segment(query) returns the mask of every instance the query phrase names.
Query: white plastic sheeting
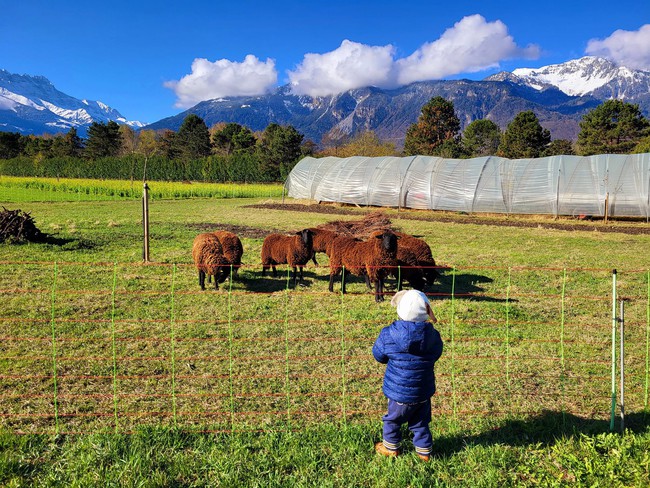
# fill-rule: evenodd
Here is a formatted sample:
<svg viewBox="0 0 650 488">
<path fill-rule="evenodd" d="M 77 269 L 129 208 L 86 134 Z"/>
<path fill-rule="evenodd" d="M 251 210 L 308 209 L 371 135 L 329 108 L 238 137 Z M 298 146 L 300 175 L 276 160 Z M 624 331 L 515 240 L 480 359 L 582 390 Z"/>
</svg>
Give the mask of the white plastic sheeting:
<svg viewBox="0 0 650 488">
<path fill-rule="evenodd" d="M 371 206 L 403 207 L 418 209 L 519 214 L 581 215 L 604 216 L 607 201 L 609 216 L 650 218 L 650 153 L 629 155 L 559 156 L 530 159 L 509 159 L 491 156 L 469 159 L 449 159 L 427 156 L 394 157 L 304 158 L 292 170 L 285 183 L 287 195 L 293 198 Z"/>
</svg>

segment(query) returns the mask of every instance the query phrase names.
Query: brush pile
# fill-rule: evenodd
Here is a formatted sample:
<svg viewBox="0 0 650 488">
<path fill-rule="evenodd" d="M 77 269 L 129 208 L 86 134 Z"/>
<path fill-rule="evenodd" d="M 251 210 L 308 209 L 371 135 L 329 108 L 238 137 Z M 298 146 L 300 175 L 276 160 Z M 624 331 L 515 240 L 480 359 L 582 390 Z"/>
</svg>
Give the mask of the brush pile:
<svg viewBox="0 0 650 488">
<path fill-rule="evenodd" d="M 43 236 L 41 232 L 35 225 L 31 215 L 19 209 L 15 210 L 9 210 L 2 206 L 3 209 L 0 213 L 0 242 L 5 242 L 14 243 L 28 241 L 37 241 L 42 240 Z"/>
<path fill-rule="evenodd" d="M 360 220 L 348 220 L 334 221 L 319 225 L 318 228 L 332 231 L 345 236 L 366 240 L 372 233 L 376 231 L 393 230 L 391 221 L 383 212 L 374 212 L 365 216 Z"/>
</svg>

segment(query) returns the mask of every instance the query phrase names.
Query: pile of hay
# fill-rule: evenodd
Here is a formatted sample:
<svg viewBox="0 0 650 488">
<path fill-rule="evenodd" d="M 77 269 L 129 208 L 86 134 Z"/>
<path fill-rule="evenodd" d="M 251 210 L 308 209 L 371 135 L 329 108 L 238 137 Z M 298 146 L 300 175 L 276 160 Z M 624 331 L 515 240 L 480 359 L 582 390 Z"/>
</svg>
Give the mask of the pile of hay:
<svg viewBox="0 0 650 488">
<path fill-rule="evenodd" d="M 334 221 L 319 225 L 317 228 L 333 231 L 343 235 L 366 240 L 372 232 L 380 230 L 393 230 L 391 221 L 383 212 L 374 212 L 365 216 L 360 220 Z"/>
<path fill-rule="evenodd" d="M 21 210 L 9 210 L 4 207 L 0 215 L 0 242 L 5 242 L 14 243 L 28 241 L 38 241 L 42 240 L 44 236 L 41 232 L 35 225 L 31 215 Z"/>
</svg>

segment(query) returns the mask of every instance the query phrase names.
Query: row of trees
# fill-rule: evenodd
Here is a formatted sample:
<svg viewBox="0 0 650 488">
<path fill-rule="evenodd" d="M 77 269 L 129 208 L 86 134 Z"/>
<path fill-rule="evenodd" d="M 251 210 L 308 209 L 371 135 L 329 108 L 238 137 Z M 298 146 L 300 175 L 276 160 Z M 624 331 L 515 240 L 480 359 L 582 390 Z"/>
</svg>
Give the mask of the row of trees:
<svg viewBox="0 0 650 488">
<path fill-rule="evenodd" d="M 200 117 L 191 113 L 185 119 L 177 132 L 169 130 L 160 131 L 144 130 L 136 132 L 128 126 L 111 121 L 104 123 L 95 122 L 89 127 L 87 139 L 80 138 L 73 127 L 65 135 L 51 136 L 23 136 L 17 133 L 0 132 L 0 159 L 9 160 L 13 158 L 21 159 L 13 164 L 3 164 L 5 175 L 8 167 L 15 173 L 21 164 L 32 169 L 29 173 L 37 173 L 40 166 L 42 176 L 70 176 L 71 171 L 77 174 L 80 169 L 93 174 L 97 173 L 96 162 L 101 161 L 110 166 L 122 176 L 128 168 L 132 174 L 134 166 L 146 172 L 148 162 L 164 166 L 171 179 L 194 179 L 199 167 L 201 179 L 212 179 L 223 180 L 235 175 L 248 181 L 277 181 L 283 179 L 300 158 L 312 152 L 313 145 L 303 141 L 304 136 L 291 126 L 283 126 L 273 123 L 260 133 L 255 133 L 248 128 L 235 123 L 218 124 L 209 129 Z M 241 171 L 233 171 L 233 165 L 242 165 Z M 56 175 L 51 175 L 53 166 L 58 170 Z M 161 173 L 150 166 L 149 172 Z"/>
<path fill-rule="evenodd" d="M 461 136 L 460 121 L 455 112 L 453 103 L 441 97 L 434 97 L 423 107 L 418 121 L 407 130 L 404 148 L 405 155 L 434 155 L 453 158 L 495 155 L 511 158 L 531 158 L 565 154 L 570 155 L 617 154 L 635 152 L 650 152 L 650 123 L 641 113 L 638 106 L 618 100 L 608 100 L 585 115 L 580 123 L 580 130 L 576 144 L 562 139 L 551 140 L 550 132 L 542 127 L 536 115 L 531 111 L 519 112 L 502 134 L 498 125 L 487 119 L 476 120 L 468 124 Z"/>
<path fill-rule="evenodd" d="M 315 153 L 316 145 L 291 126 L 281 126 L 272 122 L 264 131 L 257 133 L 237 123 L 221 123 L 209 128 L 199 116 L 190 113 L 177 131 L 134 130 L 128 126 L 112 122 L 91 124 L 87 139 L 80 138 L 74 128 L 60 136 L 23 136 L 17 133 L 0 132 L 0 167 L 2 174 L 64 177 L 137 178 L 146 176 L 150 179 L 224 181 L 281 181 L 300 158 Z M 484 119 L 472 121 L 462 133 L 453 103 L 441 97 L 434 97 L 422 108 L 420 117 L 407 131 L 402 155 L 418 154 L 457 158 L 497 155 L 510 158 L 530 158 L 564 154 L 586 155 L 608 153 L 650 152 L 650 123 L 640 112 L 638 106 L 616 100 L 608 100 L 585 115 L 581 123 L 577 142 L 552 138 L 532 111 L 519 112 L 503 132 L 495 122 Z M 326 146 L 316 156 L 375 156 L 398 155 L 394 144 L 380 140 L 373 132 L 367 131 L 345 141 L 331 133 L 322 140 Z"/>
</svg>

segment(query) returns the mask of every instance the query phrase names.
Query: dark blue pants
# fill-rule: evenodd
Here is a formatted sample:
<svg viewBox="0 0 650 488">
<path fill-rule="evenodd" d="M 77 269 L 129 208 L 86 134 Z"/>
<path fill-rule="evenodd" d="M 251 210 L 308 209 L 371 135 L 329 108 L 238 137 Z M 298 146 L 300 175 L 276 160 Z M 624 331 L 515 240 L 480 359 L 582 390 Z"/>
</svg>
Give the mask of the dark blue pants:
<svg viewBox="0 0 650 488">
<path fill-rule="evenodd" d="M 413 434 L 413 443 L 417 452 L 421 454 L 430 454 L 432 449 L 432 436 L 429 427 L 431 420 L 431 400 L 416 404 L 400 404 L 390 399 L 388 401 L 388 412 L 382 417 L 383 423 L 383 441 L 386 448 L 393 450 L 397 450 L 402 439 L 401 432 L 401 425 L 407 423 L 409 429 Z"/>
</svg>

